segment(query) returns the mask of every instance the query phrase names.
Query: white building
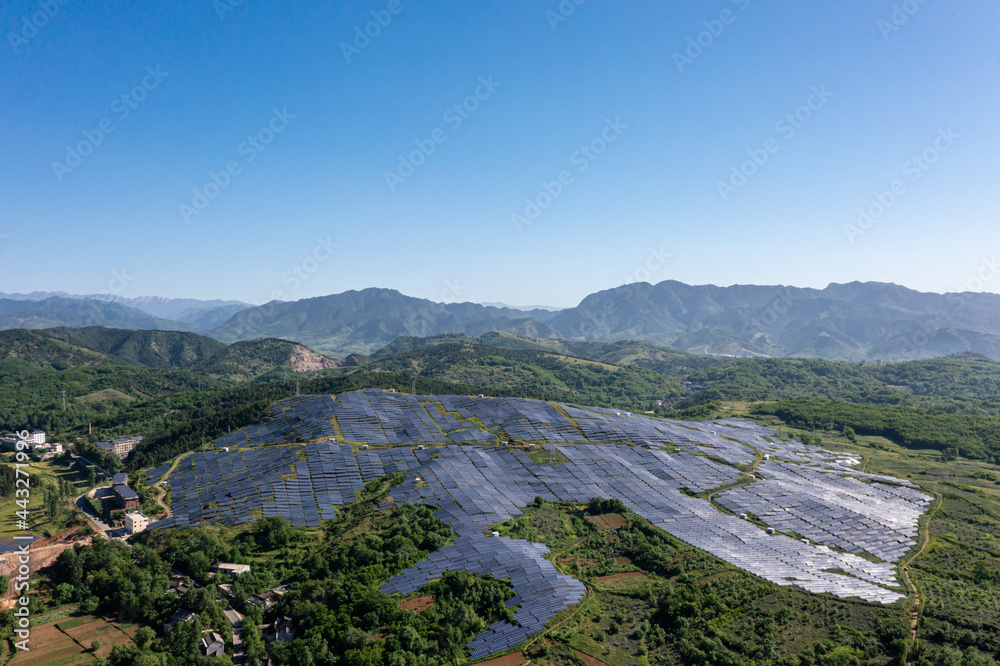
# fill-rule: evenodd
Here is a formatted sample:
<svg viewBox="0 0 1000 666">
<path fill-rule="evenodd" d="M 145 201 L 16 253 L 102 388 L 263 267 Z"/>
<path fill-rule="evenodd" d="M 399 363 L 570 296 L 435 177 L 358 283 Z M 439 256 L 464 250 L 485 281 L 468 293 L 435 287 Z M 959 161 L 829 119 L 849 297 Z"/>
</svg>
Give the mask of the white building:
<svg viewBox="0 0 1000 666">
<path fill-rule="evenodd" d="M 225 563 L 221 562 L 212 567 L 211 570 L 215 573 L 222 573 L 231 576 L 235 576 L 250 571 L 250 565 L 246 564 Z"/>
<path fill-rule="evenodd" d="M 37 430 L 32 432 L 31 432 L 27 440 L 28 443 L 34 445 L 42 445 L 46 443 L 46 433 L 43 431 Z"/>
<path fill-rule="evenodd" d="M 115 439 L 108 442 L 97 442 L 95 445 L 117 456 L 123 460 L 128 456 L 138 443 L 142 441 L 142 436 L 127 437 Z"/>
<path fill-rule="evenodd" d="M 125 524 L 126 528 L 130 534 L 136 534 L 143 531 L 147 528 L 149 521 L 145 515 L 139 512 L 131 512 L 125 515 Z"/>
</svg>

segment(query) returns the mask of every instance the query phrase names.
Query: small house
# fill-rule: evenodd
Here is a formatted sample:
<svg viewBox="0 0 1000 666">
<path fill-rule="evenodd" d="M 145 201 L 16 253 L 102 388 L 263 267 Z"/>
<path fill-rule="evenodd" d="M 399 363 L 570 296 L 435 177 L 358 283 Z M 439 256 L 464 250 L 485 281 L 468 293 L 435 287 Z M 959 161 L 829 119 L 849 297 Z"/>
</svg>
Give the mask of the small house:
<svg viewBox="0 0 1000 666">
<path fill-rule="evenodd" d="M 178 609 L 173 614 L 168 622 L 163 624 L 163 630 L 165 634 L 169 634 L 175 626 L 180 623 L 189 623 L 194 621 L 197 617 L 195 613 L 182 609 Z"/>
<path fill-rule="evenodd" d="M 243 573 L 249 572 L 251 568 L 249 564 L 245 564 L 225 563 L 221 562 L 211 567 L 211 572 L 218 574 L 225 574 L 231 576 L 236 576 Z"/>
<path fill-rule="evenodd" d="M 210 657 L 221 656 L 225 654 L 225 642 L 221 635 L 215 631 L 211 631 L 201 639 L 201 648 L 204 655 Z"/>
</svg>

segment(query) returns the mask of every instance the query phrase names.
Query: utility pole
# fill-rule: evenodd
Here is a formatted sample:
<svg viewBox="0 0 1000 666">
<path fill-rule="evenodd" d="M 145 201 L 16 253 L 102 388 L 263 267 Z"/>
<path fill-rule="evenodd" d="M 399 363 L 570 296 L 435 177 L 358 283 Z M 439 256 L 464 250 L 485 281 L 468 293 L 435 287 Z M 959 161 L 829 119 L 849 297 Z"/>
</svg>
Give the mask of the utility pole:
<svg viewBox="0 0 1000 666">
<path fill-rule="evenodd" d="M 296 378 L 296 396 L 300 395 L 300 389 L 299 378 Z"/>
<path fill-rule="evenodd" d="M 62 396 L 62 411 L 66 413 L 66 391 L 64 390 L 61 392 Z"/>
<path fill-rule="evenodd" d="M 414 375 L 411 380 L 411 395 L 415 395 L 416 394 L 415 387 L 415 383 L 416 375 Z"/>
</svg>

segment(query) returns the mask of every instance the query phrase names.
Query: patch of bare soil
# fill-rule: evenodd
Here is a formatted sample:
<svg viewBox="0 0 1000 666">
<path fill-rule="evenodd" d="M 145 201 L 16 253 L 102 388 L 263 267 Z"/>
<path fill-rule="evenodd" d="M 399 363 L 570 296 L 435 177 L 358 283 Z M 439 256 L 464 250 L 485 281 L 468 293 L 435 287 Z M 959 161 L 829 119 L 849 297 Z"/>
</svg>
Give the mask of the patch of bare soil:
<svg viewBox="0 0 1000 666">
<path fill-rule="evenodd" d="M 411 611 L 418 614 L 435 604 L 433 597 L 429 596 L 422 596 L 410 599 L 400 604 L 399 609 L 404 610 Z"/>
</svg>

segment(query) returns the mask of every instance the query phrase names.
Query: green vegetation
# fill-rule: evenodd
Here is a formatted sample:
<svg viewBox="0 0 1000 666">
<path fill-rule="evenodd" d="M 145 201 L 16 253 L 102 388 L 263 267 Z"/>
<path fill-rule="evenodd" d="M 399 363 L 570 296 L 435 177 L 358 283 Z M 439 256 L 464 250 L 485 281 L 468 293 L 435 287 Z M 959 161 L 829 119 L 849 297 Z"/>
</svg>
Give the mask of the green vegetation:
<svg viewBox="0 0 1000 666">
<path fill-rule="evenodd" d="M 374 361 L 364 367 L 395 372 L 415 372 L 422 375 L 476 386 L 494 393 L 563 401 L 575 401 L 600 406 L 615 406 L 638 411 L 652 411 L 658 408 L 656 401 L 681 397 L 685 392 L 679 378 L 634 365 L 616 366 L 601 362 L 555 354 L 547 351 L 499 348 L 480 344 L 446 343 Z"/>
<path fill-rule="evenodd" d="M 32 461 L 30 469 L 29 482 L 31 487 L 29 503 L 27 507 L 29 528 L 32 533 L 42 537 L 57 534 L 74 525 L 81 524 L 81 519 L 78 513 L 70 509 L 69 500 L 80 494 L 87 487 L 87 476 L 81 473 L 70 471 L 67 467 L 53 461 Z M 16 487 L 14 482 L 16 478 L 13 465 L 3 461 L 0 465 L 0 538 L 22 533 L 18 526 L 16 512 L 23 510 L 17 503 Z"/>
<path fill-rule="evenodd" d="M 71 345 L 104 353 L 125 364 L 166 369 L 180 369 L 212 357 L 224 351 L 227 345 L 214 339 L 188 332 L 155 330 L 125 330 L 91 326 L 79 328 L 60 327 L 35 331 L 36 335 L 63 341 Z"/>
<path fill-rule="evenodd" d="M 773 414 L 792 425 L 810 430 L 840 430 L 846 433 L 881 436 L 908 448 L 937 450 L 954 459 L 956 455 L 1000 464 L 1000 418 L 979 416 L 954 415 L 941 412 L 903 407 L 850 403 L 816 399 L 802 399 L 761 404 L 753 408 L 756 414 Z"/>
<path fill-rule="evenodd" d="M 885 364 L 853 364 L 811 359 L 747 359 L 720 364 L 692 375 L 691 380 L 710 388 L 701 396 L 701 400 L 760 401 L 784 400 L 803 397 L 826 398 L 833 400 L 936 409 L 947 412 L 980 415 L 1000 415 L 1000 364 L 975 355 L 964 355 L 941 359 Z"/>
<path fill-rule="evenodd" d="M 82 615 L 109 613 L 123 609 L 148 628 L 157 630 L 137 633 L 134 645 L 115 646 L 108 657 L 110 665 L 228 663 L 202 659 L 196 646 L 203 630 L 215 629 L 229 641 L 231 629 L 217 600 L 217 581 L 208 570 L 218 560 L 251 564 L 251 570 L 232 579 L 232 605 L 247 616 L 244 627 L 248 653 L 263 656 L 263 643 L 256 624 L 288 615 L 295 629 L 294 641 L 272 643 L 271 654 L 278 664 L 311 665 L 371 665 L 464 663 L 467 659 L 465 644 L 492 623 L 513 616 L 503 603 L 514 595 L 508 582 L 452 571 L 417 592 L 433 602 L 420 613 L 399 609 L 400 599 L 385 596 L 377 586 L 452 541 L 452 530 L 433 517 L 431 507 L 406 504 L 375 512 L 402 473 L 369 483 L 356 504 L 343 507 L 338 517 L 319 530 L 296 530 L 279 518 L 262 520 L 238 531 L 211 525 L 170 532 L 154 531 L 139 535 L 131 552 L 121 543 L 102 540 L 65 551 L 55 565 L 42 595 L 35 595 L 33 614 L 51 617 L 66 603 L 75 604 Z M 261 606 L 247 603 L 250 597 L 280 584 L 289 585 L 278 609 L 263 611 Z M 179 597 L 167 594 L 172 566 L 196 583 Z M 157 629 L 179 608 L 197 613 L 194 622 L 178 624 L 164 634 Z M 9 636 L 13 617 L 7 611 L 0 618 Z M 87 620 L 77 618 L 59 624 L 68 629 Z"/>
<path fill-rule="evenodd" d="M 551 624 L 546 636 L 532 640 L 527 652 L 535 664 L 560 666 L 577 663 L 573 648 L 610 664 L 742 664 L 822 665 L 829 664 L 893 664 L 905 658 L 909 645 L 901 608 L 832 598 L 774 585 L 682 543 L 615 503 L 596 499 L 587 505 L 588 512 L 615 513 L 623 518 L 623 525 L 612 532 L 584 519 L 580 507 L 538 501 L 521 516 L 497 527 L 502 534 L 546 543 L 552 551 L 556 566 L 586 582 L 591 595 L 579 607 L 562 612 Z"/>
<path fill-rule="evenodd" d="M 805 442 L 864 454 L 866 471 L 907 477 L 939 498 L 922 524 L 922 545 L 900 564 L 915 592 L 906 603 L 885 607 L 774 586 L 678 541 L 625 510 L 620 502 L 597 499 L 581 507 L 537 501 L 523 514 L 497 528 L 506 535 L 546 543 L 558 568 L 585 581 L 589 593 L 579 606 L 562 612 L 526 650 L 536 665 L 578 664 L 574 649 L 610 664 L 779 664 L 786 666 L 913 663 L 918 666 L 993 664 L 1000 651 L 1000 364 L 973 355 L 895 364 L 851 364 L 799 359 L 720 360 L 693 356 L 643 343 L 573 342 L 491 333 L 473 338 L 402 339 L 359 365 L 299 377 L 301 393 L 338 393 L 372 387 L 435 394 L 511 395 L 623 408 L 691 419 L 738 415 L 764 421 Z M 100 637 L 103 664 L 227 664 L 197 656 L 202 629 L 219 630 L 231 648 L 231 634 L 209 566 L 217 560 L 248 563 L 252 570 L 232 580 L 232 607 L 248 616 L 242 635 L 250 655 L 262 656 L 265 642 L 257 625 L 288 615 L 296 628 L 295 639 L 271 649 L 279 664 L 464 664 L 466 642 L 490 623 L 508 616 L 509 583 L 452 572 L 413 595 L 434 602 L 417 614 L 379 592 L 378 584 L 448 543 L 453 534 L 426 506 L 401 505 L 378 511 L 399 475 L 374 482 L 320 530 L 297 530 L 275 517 L 236 530 L 215 525 L 140 535 L 131 554 L 121 543 L 100 541 L 68 550 L 42 578 L 46 587 L 32 598 L 32 613 L 70 631 L 95 620 L 89 615 L 124 611 L 144 626 L 131 646 L 113 645 Z M 112 471 L 124 467 L 133 472 L 192 450 L 230 431 L 270 419 L 269 405 L 296 393 L 295 382 L 282 380 L 295 343 L 271 339 L 224 345 L 184 333 L 64 329 L 0 332 L 0 429 L 43 428 L 56 440 L 78 440 L 77 451 Z M 37 534 L 54 534 L 80 520 L 67 501 L 94 483 L 83 474 L 69 472 L 62 460 L 33 462 L 31 527 Z M 139 433 L 145 439 L 126 466 L 93 446 L 94 440 Z M 12 526 L 15 509 L 12 467 L 0 462 L 0 522 Z M 275 609 L 265 612 L 247 600 L 278 585 L 290 586 Z M 199 585 L 180 596 L 166 594 L 171 565 Z M 178 607 L 194 611 L 198 618 L 163 636 L 161 626 Z M 563 455 L 538 448 L 526 454 L 545 465 L 566 462 Z M 145 511 L 157 510 L 147 487 L 135 484 Z M 920 598 L 915 641 L 911 641 L 910 613 Z M 11 614 L 2 612 L 0 623 L 10 633 Z M 61 410 L 62 390 L 67 391 L 67 412 Z"/>
</svg>

